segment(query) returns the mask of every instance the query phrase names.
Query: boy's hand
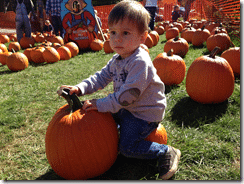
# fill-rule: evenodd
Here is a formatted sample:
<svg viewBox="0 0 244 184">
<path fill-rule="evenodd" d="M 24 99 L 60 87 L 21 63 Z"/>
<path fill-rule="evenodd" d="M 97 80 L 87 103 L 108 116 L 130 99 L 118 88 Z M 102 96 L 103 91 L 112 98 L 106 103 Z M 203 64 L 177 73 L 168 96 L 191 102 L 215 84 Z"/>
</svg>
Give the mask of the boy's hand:
<svg viewBox="0 0 244 184">
<path fill-rule="evenodd" d="M 62 89 L 66 88 L 70 89 L 69 95 L 70 94 L 71 96 L 74 92 L 77 96 L 81 96 L 82 95 L 80 89 L 78 87 L 74 86 L 62 85 L 58 91 L 57 92 L 60 96 L 62 93 Z"/>
<path fill-rule="evenodd" d="M 82 109 L 86 111 L 94 110 L 98 110 L 96 104 L 96 99 L 92 99 L 94 100 L 86 100 L 83 105 Z"/>
</svg>

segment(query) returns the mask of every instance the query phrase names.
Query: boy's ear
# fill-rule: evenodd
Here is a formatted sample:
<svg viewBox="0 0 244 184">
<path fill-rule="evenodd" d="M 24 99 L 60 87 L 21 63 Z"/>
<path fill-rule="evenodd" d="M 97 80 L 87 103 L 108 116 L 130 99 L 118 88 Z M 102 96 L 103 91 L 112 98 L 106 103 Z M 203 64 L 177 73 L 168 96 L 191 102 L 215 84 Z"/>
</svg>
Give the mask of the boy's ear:
<svg viewBox="0 0 244 184">
<path fill-rule="evenodd" d="M 146 32 L 142 33 L 141 38 L 141 42 L 144 43 L 145 43 L 145 41 L 148 35 L 148 31 L 144 31 Z"/>
</svg>

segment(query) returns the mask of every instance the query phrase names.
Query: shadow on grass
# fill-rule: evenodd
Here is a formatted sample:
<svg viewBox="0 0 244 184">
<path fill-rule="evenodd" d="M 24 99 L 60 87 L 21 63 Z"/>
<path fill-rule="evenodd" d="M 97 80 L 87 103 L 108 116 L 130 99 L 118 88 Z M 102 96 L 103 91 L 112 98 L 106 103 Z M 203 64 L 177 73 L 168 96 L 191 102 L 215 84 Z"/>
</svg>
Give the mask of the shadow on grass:
<svg viewBox="0 0 244 184">
<path fill-rule="evenodd" d="M 177 125 L 181 127 L 183 122 L 185 127 L 198 127 L 203 124 L 207 124 L 212 123 L 217 119 L 218 119 L 223 116 L 226 112 L 228 105 L 228 99 L 224 102 L 217 104 L 201 104 L 197 102 L 196 102 L 189 97 L 185 97 L 178 102 L 176 104 L 172 109 L 172 121 L 175 121 Z"/>
<path fill-rule="evenodd" d="M 171 92 L 171 90 L 176 89 L 174 88 L 178 88 L 181 86 L 175 85 L 170 85 L 172 86 L 169 85 L 165 85 L 165 94 L 167 94 Z"/>
<path fill-rule="evenodd" d="M 156 160 L 145 160 L 129 158 L 125 157 L 120 154 L 119 154 L 117 159 L 116 161 L 110 169 L 103 174 L 97 177 L 89 179 L 90 180 L 138 180 L 142 179 L 151 180 L 155 180 L 156 178 L 157 171 L 156 164 Z M 51 169 L 48 172 L 41 176 L 36 179 L 37 180 L 63 180 L 65 179 L 59 176 Z"/>
<path fill-rule="evenodd" d="M 15 72 L 8 70 L 4 70 L 6 71 L 2 71 L 1 70 L 0 75 L 10 74 Z"/>
</svg>

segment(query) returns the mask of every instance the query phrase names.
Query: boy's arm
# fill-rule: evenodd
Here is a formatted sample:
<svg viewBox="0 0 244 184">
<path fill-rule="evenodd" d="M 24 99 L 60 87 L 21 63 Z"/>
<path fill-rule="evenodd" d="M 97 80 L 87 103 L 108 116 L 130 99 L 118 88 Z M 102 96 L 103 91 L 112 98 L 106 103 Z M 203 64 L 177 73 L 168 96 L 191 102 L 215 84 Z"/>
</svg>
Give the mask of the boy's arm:
<svg viewBox="0 0 244 184">
<path fill-rule="evenodd" d="M 81 95 L 90 94 L 97 91 L 98 90 L 102 89 L 108 85 L 112 80 L 112 78 L 111 74 L 109 70 L 110 66 L 109 63 L 104 67 L 103 67 L 101 71 L 94 73 L 96 74 L 82 81 L 80 84 L 76 85 L 80 90 L 81 91 Z"/>
<path fill-rule="evenodd" d="M 129 70 L 129 74 L 128 74 L 125 82 L 120 88 L 120 90 L 114 93 L 110 94 L 106 97 L 101 99 L 98 99 L 96 103 L 97 104 L 97 108 L 99 112 L 108 112 L 115 113 L 119 111 L 120 109 L 130 105 L 134 103 L 140 96 L 149 85 L 149 84 L 152 79 L 152 70 L 148 68 L 151 67 L 143 60 L 133 61 L 133 65 L 130 66 Z"/>
</svg>

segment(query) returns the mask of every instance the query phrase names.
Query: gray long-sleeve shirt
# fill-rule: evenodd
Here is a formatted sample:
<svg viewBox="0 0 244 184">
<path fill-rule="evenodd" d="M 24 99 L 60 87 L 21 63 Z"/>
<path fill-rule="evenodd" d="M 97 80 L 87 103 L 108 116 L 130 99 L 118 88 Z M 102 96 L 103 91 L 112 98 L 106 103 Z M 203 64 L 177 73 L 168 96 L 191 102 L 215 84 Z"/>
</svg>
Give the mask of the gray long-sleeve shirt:
<svg viewBox="0 0 244 184">
<path fill-rule="evenodd" d="M 103 67 L 101 71 L 97 72 L 92 76 L 84 80 L 76 86 L 80 88 L 82 95 L 90 94 L 96 91 L 105 87 L 111 82 L 113 81 L 114 93 L 109 94 L 106 98 L 97 99 L 96 104 L 99 112 L 108 112 L 115 113 L 123 108 L 129 111 L 136 117 L 144 120 L 150 122 L 160 122 L 163 118 L 166 106 L 166 98 L 164 92 L 165 88 L 163 83 L 158 76 L 148 53 L 143 49 L 139 47 L 132 55 L 122 60 L 118 54 L 115 54 L 105 67 Z"/>
</svg>

